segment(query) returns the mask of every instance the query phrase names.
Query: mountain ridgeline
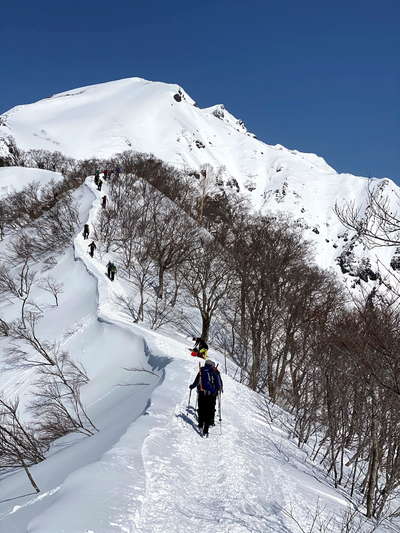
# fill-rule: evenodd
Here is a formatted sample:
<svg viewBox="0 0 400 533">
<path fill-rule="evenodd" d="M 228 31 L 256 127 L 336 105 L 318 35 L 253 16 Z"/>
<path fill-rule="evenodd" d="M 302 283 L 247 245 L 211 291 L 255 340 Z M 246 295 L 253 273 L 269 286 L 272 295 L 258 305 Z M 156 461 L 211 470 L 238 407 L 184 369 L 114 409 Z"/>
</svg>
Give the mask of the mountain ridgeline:
<svg viewBox="0 0 400 533">
<path fill-rule="evenodd" d="M 91 237 L 97 242 L 96 255 L 113 258 L 118 275 L 129 289 L 113 303 L 130 324 L 191 336 L 194 329 L 225 357 L 225 372 L 231 362 L 235 363 L 234 379 L 292 413 L 292 439 L 314 459 L 321 462 L 335 487 L 342 487 L 362 507 L 366 517 L 377 520 L 395 514 L 392 506 L 400 484 L 400 387 L 398 282 L 395 277 L 397 234 L 397 186 L 389 180 L 370 180 L 336 172 L 319 157 L 261 143 L 221 105 L 201 110 L 180 87 L 133 78 L 69 91 L 30 105 L 20 106 L 0 117 L 0 157 L 3 165 L 45 169 L 64 174 L 62 181 L 25 186 L 0 198 L 0 237 L 13 243 L 2 256 L 0 293 L 28 303 L 32 290 L 34 266 L 65 249 L 82 224 L 75 192 L 92 185 L 96 169 L 106 170 L 99 179 L 107 188 L 107 196 L 91 225 Z M 20 318 L 12 320 L 0 316 L 1 335 L 12 342 L 27 343 L 39 354 L 50 356 L 53 377 L 64 383 L 64 367 L 75 379 L 75 422 L 58 427 L 44 405 L 46 424 L 10 457 L 26 469 L 43 461 L 52 441 L 75 430 L 91 436 L 98 431 L 80 401 L 79 389 L 91 379 L 68 356 L 59 354 L 54 344 L 39 341 L 36 331 L 37 316 L 22 306 Z M 49 281 L 47 288 L 57 298 L 57 285 Z M 380 241 L 384 246 L 372 250 L 371 243 Z M 18 291 L 17 279 L 26 284 Z"/>
</svg>

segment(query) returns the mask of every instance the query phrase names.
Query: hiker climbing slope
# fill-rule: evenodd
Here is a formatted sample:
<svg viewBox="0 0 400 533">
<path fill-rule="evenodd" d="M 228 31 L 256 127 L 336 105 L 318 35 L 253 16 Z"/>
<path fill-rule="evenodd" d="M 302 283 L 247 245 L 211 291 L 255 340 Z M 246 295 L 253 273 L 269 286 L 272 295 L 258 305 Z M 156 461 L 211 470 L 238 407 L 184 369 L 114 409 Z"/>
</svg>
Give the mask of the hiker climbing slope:
<svg viewBox="0 0 400 533">
<path fill-rule="evenodd" d="M 93 241 L 88 245 L 89 249 L 89 253 L 92 258 L 94 256 L 94 252 L 97 247 L 94 241 Z"/>
<path fill-rule="evenodd" d="M 198 373 L 194 381 L 189 387 L 191 390 L 197 386 L 198 398 L 198 426 L 202 431 L 203 436 L 207 437 L 210 426 L 214 425 L 216 400 L 219 393 L 223 392 L 223 386 L 222 379 L 218 370 L 213 361 L 207 360 L 204 366 L 200 368 Z"/>
<path fill-rule="evenodd" d="M 110 280 L 113 281 L 114 281 L 116 272 L 117 272 L 117 269 L 114 263 L 112 263 L 110 269 Z"/>
<path fill-rule="evenodd" d="M 107 276 L 110 280 L 111 278 L 111 271 L 113 263 L 110 260 L 107 265 Z"/>
<path fill-rule="evenodd" d="M 197 338 L 193 337 L 192 341 L 195 341 L 195 344 L 192 350 L 192 356 L 197 356 L 206 359 L 208 354 L 208 344 L 201 338 Z"/>
<path fill-rule="evenodd" d="M 87 239 L 89 236 L 89 225 L 87 224 L 84 225 L 83 235 L 84 239 Z"/>
</svg>

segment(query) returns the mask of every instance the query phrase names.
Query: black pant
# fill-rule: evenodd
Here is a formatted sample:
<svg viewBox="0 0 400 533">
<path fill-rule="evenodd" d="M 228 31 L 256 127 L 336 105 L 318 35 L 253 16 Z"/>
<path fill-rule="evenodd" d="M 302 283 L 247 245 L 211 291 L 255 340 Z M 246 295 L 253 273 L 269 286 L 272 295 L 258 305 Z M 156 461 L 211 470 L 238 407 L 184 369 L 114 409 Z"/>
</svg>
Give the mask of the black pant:
<svg viewBox="0 0 400 533">
<path fill-rule="evenodd" d="M 199 391 L 198 396 L 198 423 L 201 428 L 202 426 L 206 434 L 210 425 L 214 424 L 215 412 L 216 399 L 216 395 L 207 395 L 204 391 Z"/>
</svg>

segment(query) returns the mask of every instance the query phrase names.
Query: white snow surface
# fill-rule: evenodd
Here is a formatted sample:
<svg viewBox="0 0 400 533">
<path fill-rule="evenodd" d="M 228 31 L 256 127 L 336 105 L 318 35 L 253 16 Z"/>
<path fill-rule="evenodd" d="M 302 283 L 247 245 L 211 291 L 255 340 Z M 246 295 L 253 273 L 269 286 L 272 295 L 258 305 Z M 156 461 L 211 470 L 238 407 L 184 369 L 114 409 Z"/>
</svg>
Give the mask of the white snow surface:
<svg viewBox="0 0 400 533">
<path fill-rule="evenodd" d="M 78 362 L 83 363 L 91 380 L 82 390 L 83 401 L 100 432 L 92 437 L 69 435 L 54 443 L 46 460 L 30 469 L 42 492 L 34 495 L 25 474 L 19 471 L 0 478 L 0 533 L 124 533 L 183 532 L 243 533 L 248 532 L 297 533 L 301 531 L 283 510 L 290 510 L 306 530 L 318 508 L 324 517 L 339 517 L 349 508 L 345 496 L 330 486 L 318 464 L 310 463 L 304 450 L 299 450 L 282 424 L 286 414 L 270 405 L 273 422 L 264 414 L 261 397 L 223 374 L 222 429 L 213 427 L 209 439 L 201 439 L 196 429 L 193 393 L 191 409 L 187 409 L 188 385 L 195 378 L 198 363 L 189 358 L 187 349 L 191 341 L 170 331 L 156 332 L 134 325 L 117 304 L 118 297 L 126 293 L 127 287 L 118 277 L 113 284 L 105 277 L 106 256 L 89 258 L 86 242 L 80 234 L 53 266 L 37 264 L 38 276 L 50 275 L 65 285 L 57 308 L 49 295 L 36 288 L 33 297 L 46 310 L 39 326 L 39 335 L 57 341 Z M 68 91 L 29 105 L 18 106 L 0 117 L 0 137 L 14 136 L 18 147 L 57 150 L 75 158 L 107 157 L 126 149 L 149 152 L 177 166 L 195 168 L 204 163 L 225 167 L 224 179 L 237 178 L 241 193 L 249 199 L 255 211 L 289 213 L 314 243 L 318 265 L 339 271 L 335 261 L 351 239 L 333 213 L 334 203 L 350 199 L 365 210 L 368 179 L 337 173 L 320 157 L 266 144 L 257 139 L 221 105 L 200 110 L 180 86 L 131 78 Z M 0 390 L 7 396 L 22 395 L 22 409 L 35 388 L 34 371 L 3 371 L 7 344 L 5 338 L 0 338 Z M 22 188 L 28 181 L 56 178 L 52 172 L 14 168 L 0 169 L 0 195 Z M 107 184 L 100 194 L 89 180 L 73 194 L 79 202 L 81 221 L 92 224 L 100 208 L 100 195 L 107 193 Z M 379 260 L 388 265 L 394 250 L 386 248 L 371 252 L 358 242 L 353 252 L 358 258 L 369 257 L 373 268 Z M 393 198 L 393 210 L 398 210 L 398 187 L 389 179 L 372 182 Z M 17 306 L 1 300 L 0 312 L 7 319 L 18 313 Z M 225 370 L 223 358 L 211 350 L 211 356 Z M 0 250 L 7 247 L 7 237 L 0 245 Z M 173 99 L 179 93 L 182 101 Z"/>
<path fill-rule="evenodd" d="M 353 235 L 344 236 L 345 230 L 333 211 L 335 204 L 351 200 L 365 208 L 368 179 L 346 174 L 339 174 L 319 156 L 288 149 L 280 145 L 272 146 L 260 141 L 247 131 L 243 123 L 226 110 L 222 104 L 201 109 L 179 85 L 148 81 L 140 78 L 128 78 L 66 91 L 31 104 L 18 106 L 0 116 L 0 139 L 13 136 L 19 148 L 57 150 L 76 158 L 107 157 L 128 149 L 150 153 L 180 168 L 198 169 L 201 164 L 208 163 L 215 168 L 223 167 L 224 186 L 229 189 L 228 180 L 232 177 L 238 181 L 241 195 L 247 198 L 255 211 L 270 212 L 282 211 L 297 220 L 304 230 L 305 237 L 314 243 L 317 263 L 322 267 L 332 269 L 341 277 L 336 259 L 347 247 Z M 376 271 L 380 261 L 388 268 L 394 249 L 367 250 L 358 242 L 352 252 L 356 262 L 369 257 L 372 269 Z M 372 186 L 382 186 L 385 193 L 392 197 L 396 212 L 399 206 L 399 188 L 389 179 L 375 179 Z M 179 93 L 180 102 L 173 97 Z"/>
<path fill-rule="evenodd" d="M 188 386 L 196 375 L 199 364 L 188 355 L 189 340 L 171 332 L 155 332 L 133 324 L 115 303 L 126 290 L 123 280 L 108 281 L 104 268 L 109 257 L 89 257 L 87 250 L 88 241 L 79 234 L 50 271 L 43 264 L 37 267 L 66 284 L 58 308 L 53 305 L 49 296 L 37 293 L 34 297 L 46 310 L 39 329 L 39 335 L 59 341 L 75 360 L 84 364 L 91 380 L 83 389 L 83 400 L 91 417 L 100 431 L 92 437 L 69 435 L 54 443 L 47 459 L 30 470 L 42 491 L 34 495 L 23 471 L 0 478 L 0 531 L 6 533 L 147 533 L 166 532 L 245 533 L 249 532 L 300 533 L 299 527 L 283 510 L 290 510 L 303 527 L 310 526 L 315 509 L 320 509 L 324 518 L 334 516 L 339 520 L 348 507 L 347 499 L 331 486 L 318 465 L 310 462 L 304 450 L 299 450 L 279 421 L 286 415 L 275 406 L 269 406 L 274 422 L 266 415 L 261 397 L 235 381 L 223 372 L 222 424 L 210 429 L 210 439 L 202 439 L 197 431 L 194 413 L 194 392 L 188 409 Z M 29 395 L 34 385 L 33 372 L 9 371 L 0 373 L 0 389 L 8 395 L 20 393 Z M 80 206 L 82 220 L 92 224 L 100 208 L 100 193 L 94 188 L 92 178 L 74 194 Z M 9 302 L 0 302 L 1 314 L 10 317 L 15 310 Z M 225 371 L 225 363 L 219 354 L 211 350 L 210 355 Z M 0 369 L 5 354 L 6 340 L 0 337 Z"/>
<path fill-rule="evenodd" d="M 25 149 L 37 149 L 58 150 L 67 155 L 75 158 L 108 157 L 127 149 L 148 152 L 179 166 L 186 165 L 195 167 L 207 161 L 215 166 L 224 165 L 230 175 L 243 179 L 257 176 L 264 181 L 268 176 L 268 170 L 282 162 L 306 169 L 316 169 L 327 174 L 335 172 L 323 159 L 315 155 L 286 150 L 281 146 L 269 146 L 254 138 L 253 134 L 248 133 L 243 123 L 232 115 L 221 105 L 200 109 L 185 91 L 177 85 L 149 81 L 139 78 L 129 78 L 66 91 L 34 103 L 15 107 L 1 116 L 0 137 L 14 136 L 18 147 Z M 180 93 L 181 101 L 177 102 L 173 96 Z M 202 143 L 205 147 L 196 147 L 196 141 Z"/>
<path fill-rule="evenodd" d="M 30 183 L 35 182 L 42 186 L 46 185 L 51 181 L 57 182 L 62 180 L 63 176 L 59 173 L 35 168 L 19 167 L 0 167 L 0 199 L 14 192 L 18 192 Z"/>
</svg>

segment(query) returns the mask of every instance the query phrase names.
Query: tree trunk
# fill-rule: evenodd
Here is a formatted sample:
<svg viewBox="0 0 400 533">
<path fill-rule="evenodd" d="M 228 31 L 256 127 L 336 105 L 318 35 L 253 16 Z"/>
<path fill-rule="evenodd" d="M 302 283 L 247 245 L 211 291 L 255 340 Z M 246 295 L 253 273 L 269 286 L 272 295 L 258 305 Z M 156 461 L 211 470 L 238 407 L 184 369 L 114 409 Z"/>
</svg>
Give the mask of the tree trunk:
<svg viewBox="0 0 400 533">
<path fill-rule="evenodd" d="M 242 278 L 240 290 L 240 335 L 242 339 L 245 338 L 246 326 L 246 280 L 245 276 L 242 276 Z"/>
<path fill-rule="evenodd" d="M 138 322 L 139 320 L 143 321 L 144 317 L 144 292 L 143 285 L 141 285 L 140 288 L 140 303 L 137 316 L 137 320 L 134 322 Z"/>
<path fill-rule="evenodd" d="M 23 467 L 28 478 L 32 486 L 38 494 L 40 491 L 40 490 L 33 478 L 22 456 L 18 453 L 21 463 L 22 467 Z"/>
<path fill-rule="evenodd" d="M 208 338 L 209 330 L 211 323 L 211 316 L 207 313 L 202 314 L 202 329 L 201 338 L 205 341 L 207 342 Z"/>
<path fill-rule="evenodd" d="M 159 267 L 158 291 L 157 295 L 159 299 L 162 299 L 163 297 L 164 283 L 164 272 L 165 270 L 163 266 L 161 264 Z"/>
<path fill-rule="evenodd" d="M 27 299 L 28 298 L 24 298 L 22 303 L 21 310 L 21 316 L 22 326 L 25 330 L 26 329 L 25 316 L 25 307 Z"/>
<path fill-rule="evenodd" d="M 377 479 L 378 465 L 378 461 L 377 459 L 378 455 L 377 444 L 375 438 L 374 439 L 371 455 L 371 465 L 367 487 L 367 518 L 372 518 L 374 514 L 374 496 Z"/>
</svg>

